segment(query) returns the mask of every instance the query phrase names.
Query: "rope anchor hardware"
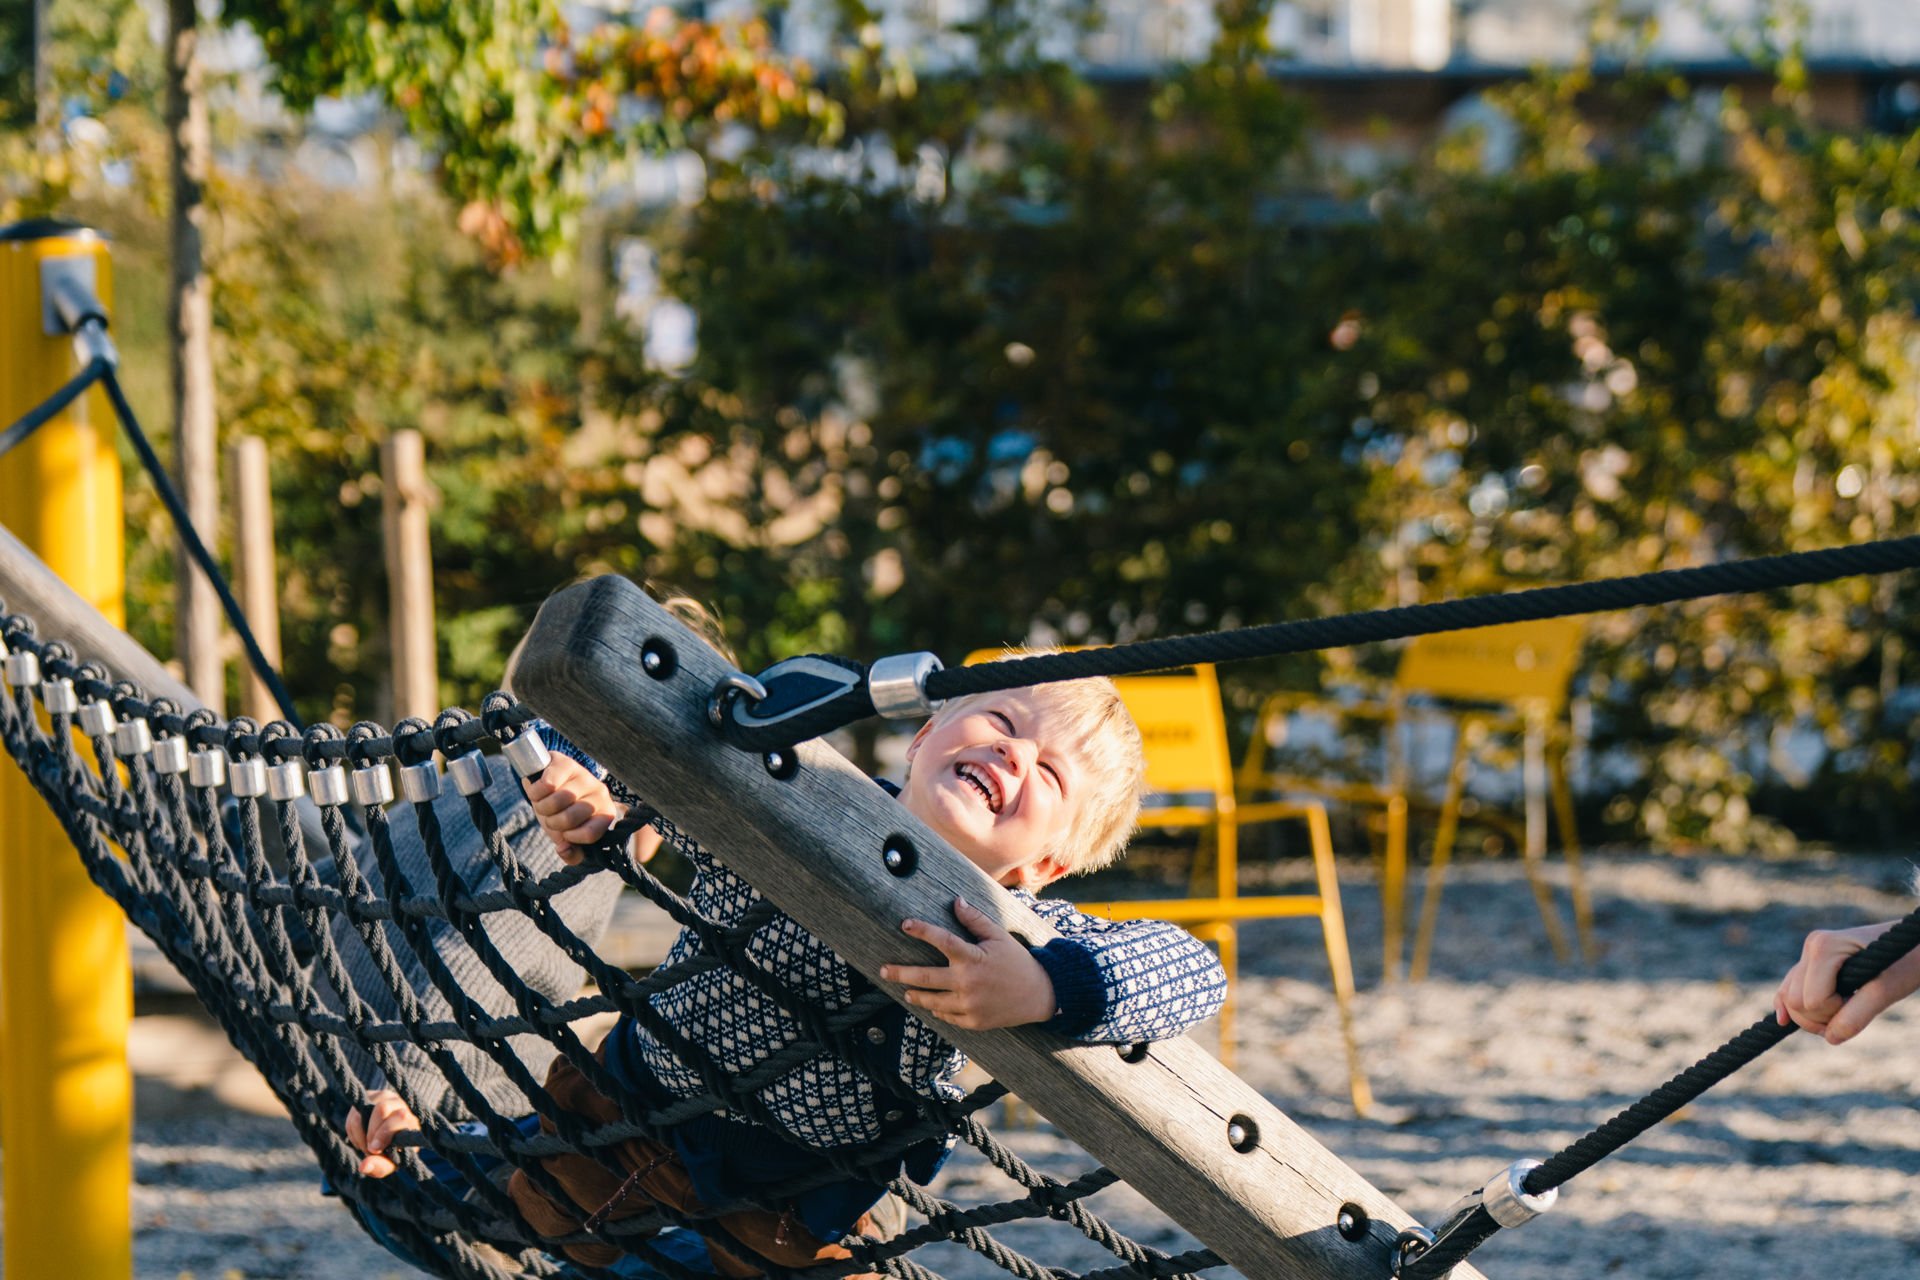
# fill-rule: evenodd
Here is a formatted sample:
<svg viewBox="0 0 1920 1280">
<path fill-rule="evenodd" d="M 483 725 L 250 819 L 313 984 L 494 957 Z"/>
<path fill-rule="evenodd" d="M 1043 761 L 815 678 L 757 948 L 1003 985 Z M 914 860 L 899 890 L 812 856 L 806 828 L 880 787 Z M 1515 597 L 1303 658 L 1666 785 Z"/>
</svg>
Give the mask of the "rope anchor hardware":
<svg viewBox="0 0 1920 1280">
<path fill-rule="evenodd" d="M 726 741 L 737 747 L 758 752 L 787 748 L 874 715 L 892 719 L 912 719 L 931 714 L 942 702 L 928 694 L 928 682 L 944 669 L 940 660 L 928 651 L 882 657 L 869 665 L 831 655 L 802 655 L 782 660 L 762 672 L 754 689 L 738 682 L 751 677 L 731 677 L 716 689 L 709 711 Z M 729 690 L 728 685 L 748 695 L 744 699 Z"/>
<path fill-rule="evenodd" d="M 1482 1187 L 1453 1204 L 1439 1229 L 1411 1228 L 1402 1232 L 1396 1243 L 1395 1260 L 1391 1274 L 1394 1280 L 1440 1280 L 1499 1229 L 1524 1225 L 1553 1207 L 1558 1198 L 1558 1186 L 1536 1193 L 1526 1190 L 1527 1175 L 1542 1165 L 1542 1161 L 1521 1158 L 1499 1172 Z"/>
</svg>

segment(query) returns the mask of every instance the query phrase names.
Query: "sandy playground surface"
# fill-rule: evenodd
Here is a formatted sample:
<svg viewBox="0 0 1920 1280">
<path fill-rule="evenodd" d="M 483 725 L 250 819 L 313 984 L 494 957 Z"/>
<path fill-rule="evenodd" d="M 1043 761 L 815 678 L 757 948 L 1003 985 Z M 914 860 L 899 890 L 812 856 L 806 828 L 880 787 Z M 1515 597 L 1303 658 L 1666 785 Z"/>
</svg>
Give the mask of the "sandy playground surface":
<svg viewBox="0 0 1920 1280">
<path fill-rule="evenodd" d="M 1602 955 L 1591 967 L 1554 963 L 1522 880 L 1510 860 L 1466 865 L 1451 882 L 1431 981 L 1380 986 L 1378 895 L 1357 867 L 1345 893 L 1360 980 L 1358 1030 L 1382 1116 L 1357 1120 L 1346 1105 L 1345 1072 L 1316 929 L 1304 921 L 1246 925 L 1238 996 L 1238 1070 L 1329 1147 L 1426 1221 L 1516 1156 L 1547 1156 L 1759 1017 L 1806 928 L 1890 917 L 1906 909 L 1901 858 L 1806 858 L 1785 862 L 1602 855 L 1589 860 Z M 1920 1002 L 1908 1002 L 1841 1050 L 1798 1036 L 1567 1189 L 1553 1214 L 1493 1240 L 1474 1260 L 1494 1280 L 1605 1276 L 1781 1280 L 1920 1276 Z M 407 1274 L 316 1190 L 314 1167 L 260 1084 L 199 1019 L 178 1012 L 136 1019 L 135 1269 L 140 1278 L 365 1280 Z M 1184 1236 L 1123 1187 L 1102 1193 L 1094 1205 L 1135 1237 L 1161 1248 L 1184 1248 Z M 1004 1239 L 1049 1263 L 1085 1270 L 1101 1264 L 1069 1230 L 1051 1224 L 1006 1231 Z M 1044 1124 L 1002 1130 L 1024 1157 L 1066 1177 L 1088 1162 Z M 955 1159 L 938 1189 L 963 1201 L 1005 1186 L 979 1159 Z M 940 1247 L 916 1256 L 953 1280 L 1005 1275 L 961 1250 Z"/>
</svg>

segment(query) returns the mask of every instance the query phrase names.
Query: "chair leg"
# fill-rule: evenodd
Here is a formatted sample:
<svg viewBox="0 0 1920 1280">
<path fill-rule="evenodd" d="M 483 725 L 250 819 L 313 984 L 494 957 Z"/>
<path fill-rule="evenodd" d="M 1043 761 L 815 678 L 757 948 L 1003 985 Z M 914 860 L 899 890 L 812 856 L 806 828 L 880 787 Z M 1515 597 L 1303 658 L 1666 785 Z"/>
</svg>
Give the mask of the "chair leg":
<svg viewBox="0 0 1920 1280">
<path fill-rule="evenodd" d="M 1592 911 L 1590 895 L 1584 876 L 1581 848 L 1575 823 L 1575 816 L 1569 781 L 1566 774 L 1566 754 L 1563 748 L 1549 753 L 1548 768 L 1556 819 L 1559 826 L 1568 867 L 1578 949 L 1583 962 L 1591 963 L 1596 955 L 1592 935 Z"/>
<path fill-rule="evenodd" d="M 1523 865 L 1540 913 L 1544 929 L 1557 962 L 1568 963 L 1571 954 L 1551 891 L 1542 873 L 1545 856 L 1547 772 L 1545 754 L 1545 728 L 1535 717 L 1529 716 L 1523 739 L 1523 784 L 1525 793 L 1526 821 L 1522 846 Z"/>
<path fill-rule="evenodd" d="M 1349 1070 L 1350 1095 L 1357 1115 L 1366 1116 L 1374 1103 L 1361 1060 L 1353 1016 L 1354 980 L 1328 820 L 1324 806 L 1315 805 L 1306 812 L 1320 898 L 1320 918 L 1329 961 L 1331 978 Z"/>
<path fill-rule="evenodd" d="M 1386 806 L 1385 850 L 1381 886 L 1383 926 L 1383 981 L 1398 981 L 1404 956 L 1408 827 L 1408 806 L 1404 795 L 1389 796 Z"/>
<path fill-rule="evenodd" d="M 1216 947 L 1227 982 L 1227 993 L 1217 1016 L 1218 1040 L 1217 1059 L 1231 1071 L 1234 1065 L 1234 1015 L 1233 994 L 1237 986 L 1237 928 L 1233 921 L 1214 921 L 1190 926 L 1189 930 L 1195 937 Z"/>
<path fill-rule="evenodd" d="M 1234 811 L 1228 807 L 1232 802 L 1231 796 L 1218 803 L 1215 828 L 1216 870 L 1216 895 L 1223 900 L 1238 897 L 1238 848 L 1237 839 L 1238 825 Z"/>
<path fill-rule="evenodd" d="M 1195 836 L 1195 848 L 1193 861 L 1190 867 L 1188 895 L 1192 897 L 1204 897 L 1212 893 L 1219 876 L 1219 823 L 1215 822 L 1199 829 Z"/>
<path fill-rule="evenodd" d="M 1434 937 L 1445 872 L 1458 831 L 1459 811 L 1469 767 L 1470 753 L 1468 740 L 1469 724 L 1463 720 L 1459 725 L 1431 863 L 1428 870 L 1409 976 L 1411 981 L 1422 981 L 1426 976 Z"/>
</svg>

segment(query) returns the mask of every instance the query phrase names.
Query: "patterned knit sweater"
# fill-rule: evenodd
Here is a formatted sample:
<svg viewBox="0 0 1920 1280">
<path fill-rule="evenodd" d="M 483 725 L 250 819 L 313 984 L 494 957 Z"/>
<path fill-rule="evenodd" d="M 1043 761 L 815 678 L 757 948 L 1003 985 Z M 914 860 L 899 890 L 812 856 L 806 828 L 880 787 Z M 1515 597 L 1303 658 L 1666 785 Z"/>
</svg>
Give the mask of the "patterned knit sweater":
<svg viewBox="0 0 1920 1280">
<path fill-rule="evenodd" d="M 1032 951 L 1052 979 L 1058 1011 L 1045 1028 L 1089 1043 L 1129 1043 L 1170 1038 L 1214 1014 L 1226 996 L 1225 974 L 1210 950 L 1184 930 L 1161 921 L 1112 921 L 1085 915 L 1068 903 L 1013 890 L 1015 897 L 1046 920 L 1062 936 Z M 746 1072 L 801 1038 L 801 1028 L 769 997 L 728 967 L 713 968 L 652 997 L 652 1005 L 675 1030 L 702 1045 L 729 1072 Z M 822 1053 L 768 1084 L 759 1095 L 783 1128 L 810 1147 L 830 1148 L 877 1139 L 888 1119 L 871 1081 L 839 1058 Z M 830 1011 L 843 1009 L 871 986 L 852 967 L 790 917 L 779 912 L 750 937 L 747 960 Z M 958 1097 L 953 1081 L 967 1059 L 919 1018 L 903 1017 L 889 1034 L 885 1055 L 911 1089 L 929 1098 Z M 706 919 L 725 925 L 737 921 L 762 900 L 755 887 L 703 851 L 695 850 L 690 904 Z M 624 1039 L 617 1056 L 631 1050 L 666 1092 L 683 1099 L 704 1093 L 697 1075 L 636 1021 L 624 1018 L 610 1035 Z M 605 769 L 545 725 L 542 738 L 595 771 L 623 798 L 633 798 Z M 669 965 L 689 959 L 701 950 L 697 935 L 686 929 L 666 957 Z"/>
</svg>

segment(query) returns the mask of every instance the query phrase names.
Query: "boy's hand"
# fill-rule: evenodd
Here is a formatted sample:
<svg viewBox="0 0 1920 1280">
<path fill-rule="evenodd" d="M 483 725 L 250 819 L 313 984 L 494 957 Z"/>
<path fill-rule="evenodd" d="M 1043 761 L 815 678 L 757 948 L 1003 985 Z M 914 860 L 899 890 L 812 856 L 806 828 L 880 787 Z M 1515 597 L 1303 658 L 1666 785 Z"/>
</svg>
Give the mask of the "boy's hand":
<svg viewBox="0 0 1920 1280">
<path fill-rule="evenodd" d="M 947 958 L 946 966 L 883 966 L 879 976 L 908 988 L 903 999 L 955 1026 L 968 1029 L 992 1029 L 1044 1022 L 1055 1014 L 1055 993 L 1047 971 L 1025 946 L 983 912 L 957 897 L 953 906 L 957 920 L 979 940 L 971 942 L 942 927 L 910 918 L 901 924 L 903 932 L 935 947 Z"/>
<path fill-rule="evenodd" d="M 608 787 L 577 760 L 556 751 L 540 777 L 523 780 L 523 788 L 543 829 L 547 832 L 562 862 L 570 866 L 580 862 L 579 846 L 597 843 L 626 812 L 625 807 L 614 800 Z"/>
<path fill-rule="evenodd" d="M 364 1155 L 358 1170 L 361 1175 L 373 1178 L 385 1178 L 397 1170 L 397 1165 L 384 1153 L 396 1134 L 420 1129 L 419 1120 L 395 1091 L 383 1089 L 370 1094 L 366 1106 L 350 1109 L 345 1126 L 348 1141 Z"/>
<path fill-rule="evenodd" d="M 1844 1001 L 1835 988 L 1842 963 L 1892 927 L 1893 921 L 1844 930 L 1811 932 L 1805 941 L 1801 960 L 1785 975 L 1774 999 L 1776 1018 L 1781 1026 L 1792 1022 L 1836 1045 L 1852 1038 L 1887 1007 L 1920 988 L 1920 953 L 1907 954 Z"/>
</svg>

